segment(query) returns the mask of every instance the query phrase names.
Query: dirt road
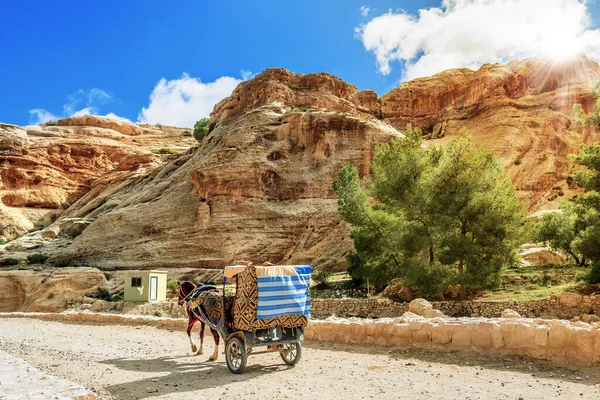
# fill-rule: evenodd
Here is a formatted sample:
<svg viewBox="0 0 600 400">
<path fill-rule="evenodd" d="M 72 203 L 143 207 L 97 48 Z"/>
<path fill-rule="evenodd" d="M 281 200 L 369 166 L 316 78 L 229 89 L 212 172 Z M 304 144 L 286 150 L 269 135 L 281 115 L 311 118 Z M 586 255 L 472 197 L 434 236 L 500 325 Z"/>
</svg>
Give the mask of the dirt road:
<svg viewBox="0 0 600 400">
<path fill-rule="evenodd" d="M 204 355 L 191 356 L 186 333 L 149 327 L 73 324 L 17 318 L 0 318 L 0 349 L 25 360 L 43 371 L 78 383 L 98 393 L 101 398 L 130 399 L 154 398 L 177 399 L 208 398 L 221 399 L 283 399 L 287 398 L 362 399 L 594 399 L 600 398 L 600 370 L 593 368 L 562 367 L 553 363 L 536 361 L 526 358 L 459 352 L 339 345 L 306 341 L 302 361 L 294 368 L 284 365 L 277 354 L 251 355 L 244 375 L 232 375 L 225 366 L 223 353 L 217 362 L 206 361 L 213 350 L 210 334 L 206 335 Z"/>
</svg>

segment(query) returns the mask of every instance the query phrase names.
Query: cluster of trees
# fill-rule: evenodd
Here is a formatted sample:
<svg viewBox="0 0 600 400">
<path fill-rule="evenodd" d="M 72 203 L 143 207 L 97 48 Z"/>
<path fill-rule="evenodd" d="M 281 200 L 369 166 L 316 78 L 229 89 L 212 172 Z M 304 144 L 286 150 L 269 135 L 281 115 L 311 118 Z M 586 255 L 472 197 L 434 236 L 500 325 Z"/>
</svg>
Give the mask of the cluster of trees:
<svg viewBox="0 0 600 400">
<path fill-rule="evenodd" d="M 522 231 L 522 222 L 525 215 L 512 184 L 506 176 L 499 161 L 490 150 L 476 148 L 467 134 L 456 139 L 445 148 L 433 147 L 425 150 L 422 145 L 422 131 L 408 126 L 404 137 L 377 146 L 371 168 L 373 177 L 362 185 L 357 168 L 347 163 L 340 171 L 338 179 L 334 183 L 334 189 L 339 197 L 338 206 L 341 217 L 352 225 L 351 233 L 355 248 L 349 255 L 349 272 L 355 280 L 368 280 L 377 288 L 382 288 L 394 279 L 401 278 L 404 284 L 417 289 L 426 296 L 440 293 L 450 284 L 460 284 L 462 298 L 469 288 L 497 285 L 502 269 L 516 262 Z"/>
<path fill-rule="evenodd" d="M 544 216 L 538 232 L 538 238 L 547 243 L 554 249 L 563 251 L 571 257 L 576 264 L 583 266 L 590 266 L 591 270 L 588 279 L 589 283 L 600 283 L 600 144 L 596 143 L 588 145 L 583 145 L 578 154 L 570 157 L 573 162 L 582 167 L 571 176 L 574 182 L 584 189 L 584 193 L 580 194 L 573 202 L 563 202 L 560 212 L 550 213 Z M 595 109 L 589 113 L 585 113 L 579 104 L 574 106 L 574 116 L 582 123 L 600 128 L 600 79 L 594 86 L 592 92 L 596 100 Z"/>
<path fill-rule="evenodd" d="M 377 146 L 371 168 L 371 178 L 361 181 L 357 168 L 349 163 L 341 169 L 333 187 L 338 197 L 338 210 L 342 218 L 350 224 L 354 248 L 348 255 L 350 276 L 357 282 L 368 280 L 379 290 L 395 279 L 425 295 L 438 294 L 450 285 L 459 285 L 462 298 L 469 289 L 497 286 L 502 270 L 516 264 L 520 244 L 531 238 L 530 227 L 524 224 L 525 212 L 517 198 L 515 189 L 504 172 L 500 162 L 490 150 L 476 148 L 467 134 L 458 137 L 445 148 L 433 147 L 426 149 L 422 146 L 422 131 L 408 126 L 404 137 Z M 583 145 L 579 153 L 570 159 L 581 167 L 570 178 L 585 190 L 575 201 L 563 203 L 560 212 L 548 213 L 533 230 L 533 238 L 569 255 L 575 263 L 591 267 L 589 278 L 590 283 L 600 283 L 600 144 Z M 597 100 L 594 112 L 586 113 L 579 106 L 574 107 L 574 116 L 583 123 L 600 127 L 600 80 L 592 88 Z"/>
</svg>

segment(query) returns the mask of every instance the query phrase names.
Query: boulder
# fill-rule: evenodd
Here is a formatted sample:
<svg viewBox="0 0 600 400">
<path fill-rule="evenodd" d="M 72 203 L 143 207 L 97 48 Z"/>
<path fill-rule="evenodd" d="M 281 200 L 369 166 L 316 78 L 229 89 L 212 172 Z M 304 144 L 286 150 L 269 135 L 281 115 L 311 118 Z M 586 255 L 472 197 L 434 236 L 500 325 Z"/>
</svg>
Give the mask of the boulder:
<svg viewBox="0 0 600 400">
<path fill-rule="evenodd" d="M 425 317 L 427 313 L 434 309 L 430 302 L 426 300 L 421 298 L 417 298 L 417 299 L 412 300 L 409 305 L 409 312 Z"/>
<path fill-rule="evenodd" d="M 559 295 L 559 300 L 562 305 L 569 307 L 575 307 L 579 306 L 583 298 L 583 296 L 581 295 L 576 293 L 564 292 Z"/>
<path fill-rule="evenodd" d="M 600 322 L 600 316 L 593 314 L 583 314 L 581 317 L 584 322 L 589 323 Z"/>
<path fill-rule="evenodd" d="M 442 312 L 438 310 L 433 309 L 429 309 L 425 311 L 424 317 L 427 318 L 443 318 L 447 316 Z"/>
<path fill-rule="evenodd" d="M 521 247 L 520 253 L 522 260 L 522 265 L 527 267 L 534 266 L 557 265 L 562 264 L 566 261 L 566 257 L 559 253 L 551 250 L 550 248 L 542 247 L 526 247 L 528 248 Z"/>
<path fill-rule="evenodd" d="M 69 304 L 82 302 L 83 296 L 97 293 L 98 287 L 105 287 L 107 283 L 105 276 L 100 270 L 93 268 L 60 268 L 50 272 L 46 271 L 35 272 L 30 270 L 8 271 L 0 271 L 0 312 L 24 311 L 29 312 L 54 312 L 61 311 Z"/>
<path fill-rule="evenodd" d="M 505 309 L 501 314 L 501 318 L 521 318 L 521 315 L 517 312 L 513 310 L 509 309 Z"/>
</svg>

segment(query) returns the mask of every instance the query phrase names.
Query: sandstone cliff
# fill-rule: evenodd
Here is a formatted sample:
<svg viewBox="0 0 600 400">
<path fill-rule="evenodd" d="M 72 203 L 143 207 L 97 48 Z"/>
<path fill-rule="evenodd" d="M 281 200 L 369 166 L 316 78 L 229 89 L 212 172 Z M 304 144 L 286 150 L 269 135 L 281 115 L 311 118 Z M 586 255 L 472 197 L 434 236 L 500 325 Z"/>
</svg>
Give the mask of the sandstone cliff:
<svg viewBox="0 0 600 400">
<path fill-rule="evenodd" d="M 231 96 L 218 103 L 211 115 L 210 132 L 200 146 L 176 156 L 150 157 L 167 128 L 142 126 L 124 128 L 104 121 L 74 120 L 52 127 L 24 132 L 22 128 L 4 125 L 0 140 L 3 158 L 12 157 L 10 166 L 2 169 L 0 214 L 14 226 L 36 220 L 27 215 L 49 207 L 62 213 L 56 221 L 43 219 L 43 230 L 31 233 L 5 247 L 5 253 L 26 255 L 27 249 L 72 257 L 80 264 L 109 268 L 216 267 L 241 259 L 262 263 L 309 263 L 324 269 L 345 269 L 345 254 L 351 245 L 346 226 L 337 218 L 337 200 L 330 186 L 339 168 L 346 162 L 356 163 L 362 175 L 367 175 L 375 144 L 398 136 L 408 122 L 423 128 L 430 139 L 425 144 L 445 144 L 464 127 L 470 130 L 476 143 L 490 146 L 505 162 L 506 168 L 531 211 L 555 207 L 558 200 L 571 198 L 577 190 L 566 182 L 573 167 L 566 157 L 583 143 L 598 140 L 599 132 L 580 126 L 571 119 L 572 104 L 581 103 L 588 111 L 592 104 L 589 84 L 598 76 L 598 65 L 582 56 L 566 64 L 556 64 L 543 59 L 518 60 L 505 65 L 485 65 L 477 71 L 459 69 L 406 83 L 380 98 L 372 91 L 359 92 L 355 87 L 327 73 L 300 75 L 273 68 L 238 86 Z M 62 145 L 70 146 L 70 157 L 55 155 Z M 40 157 L 28 156 L 39 151 Z"/>
<path fill-rule="evenodd" d="M 346 227 L 337 217 L 337 200 L 330 186 L 339 169 L 346 162 L 356 163 L 364 174 L 368 173 L 374 144 L 400 135 L 396 130 L 375 117 L 371 109 L 377 104 L 374 93 L 361 93 L 354 87 L 328 74 L 298 75 L 274 68 L 240 85 L 230 97 L 217 105 L 212 116 L 211 131 L 200 147 L 156 168 L 138 171 L 134 177 L 126 179 L 103 178 L 95 181 L 88 193 L 77 201 L 50 229 L 66 218 L 88 220 L 90 225 L 59 254 L 76 257 L 94 266 L 131 268 L 144 267 L 220 267 L 240 257 L 256 262 L 289 263 L 310 263 L 330 268 L 344 268 L 344 256 L 350 245 Z"/>
<path fill-rule="evenodd" d="M 577 152 L 581 144 L 600 140 L 600 134 L 595 129 L 578 125 L 572 118 L 572 106 L 577 102 L 588 112 L 594 106 L 589 85 L 599 76 L 599 65 L 582 54 L 568 61 L 561 62 L 540 58 L 513 61 L 507 64 L 486 64 L 477 71 L 466 69 L 449 70 L 428 78 L 421 78 L 403 84 L 381 98 L 381 110 L 383 119 L 401 131 L 409 122 L 419 127 L 432 139 L 428 144 L 444 144 L 464 128 L 470 131 L 476 144 L 489 146 L 504 160 L 507 171 L 530 210 L 558 208 L 558 200 L 572 198 L 575 188 L 569 186 L 567 179 L 574 165 L 568 161 L 567 154 Z"/>
<path fill-rule="evenodd" d="M 105 179 L 116 179 L 125 176 L 141 167 L 159 165 L 161 157 L 154 152 L 160 145 L 155 138 L 166 138 L 175 136 L 162 134 L 157 127 L 153 130 L 129 123 L 114 121 L 103 117 L 82 116 L 57 121 L 56 126 L 28 127 L 24 128 L 0 123 L 0 241 L 17 237 L 31 230 L 44 228 L 78 199 L 89 191 L 95 181 L 101 177 Z M 195 142 L 191 138 L 188 143 Z M 146 132 L 142 137 L 136 137 Z M 179 151 L 187 149 L 189 145 Z"/>
</svg>

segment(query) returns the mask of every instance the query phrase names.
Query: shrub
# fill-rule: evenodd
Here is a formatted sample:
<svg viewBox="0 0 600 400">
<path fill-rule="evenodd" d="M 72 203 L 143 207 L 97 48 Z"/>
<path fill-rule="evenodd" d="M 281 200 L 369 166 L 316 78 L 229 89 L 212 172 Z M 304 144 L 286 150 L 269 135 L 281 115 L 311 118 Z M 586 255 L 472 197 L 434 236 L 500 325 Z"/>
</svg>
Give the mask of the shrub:
<svg viewBox="0 0 600 400">
<path fill-rule="evenodd" d="M 199 120 L 195 123 L 194 128 L 193 135 L 196 140 L 200 143 L 204 137 L 208 134 L 209 130 L 209 118 L 204 118 Z"/>
<path fill-rule="evenodd" d="M 74 260 L 70 257 L 61 257 L 56 259 L 55 259 L 51 262 L 54 268 L 65 268 L 71 266 Z"/>
<path fill-rule="evenodd" d="M 57 125 L 57 121 L 53 120 L 54 121 L 48 121 L 42 124 L 42 125 L 49 126 L 53 126 Z"/>
<path fill-rule="evenodd" d="M 105 288 L 99 287 L 97 291 L 96 297 L 103 300 L 110 301 L 111 297 L 111 295 L 109 291 Z"/>
<path fill-rule="evenodd" d="M 167 148 L 161 148 L 159 149 L 154 151 L 155 154 L 179 154 L 179 152 L 177 149 Z"/>
<path fill-rule="evenodd" d="M 19 264 L 19 260 L 18 259 L 10 258 L 0 262 L 0 266 L 14 266 Z"/>
<path fill-rule="evenodd" d="M 176 294 L 178 293 L 178 290 L 177 279 L 169 279 L 167 283 L 167 291 L 168 289 L 171 293 Z"/>
<path fill-rule="evenodd" d="M 34 253 L 29 255 L 28 256 L 27 258 L 28 264 L 43 264 L 50 257 L 46 255 L 39 253 Z"/>
<path fill-rule="evenodd" d="M 326 271 L 321 270 L 317 272 L 312 275 L 313 280 L 317 283 L 318 286 L 323 287 L 327 287 L 329 283 L 330 277 L 331 279 L 332 274 Z"/>
<path fill-rule="evenodd" d="M 192 133 L 190 131 L 186 130 L 182 132 L 182 136 L 187 137 L 191 137 L 192 135 Z"/>
</svg>

